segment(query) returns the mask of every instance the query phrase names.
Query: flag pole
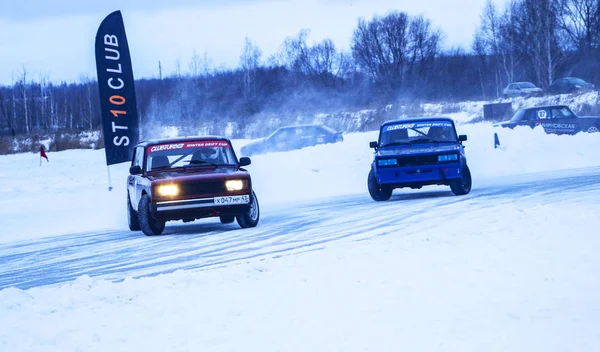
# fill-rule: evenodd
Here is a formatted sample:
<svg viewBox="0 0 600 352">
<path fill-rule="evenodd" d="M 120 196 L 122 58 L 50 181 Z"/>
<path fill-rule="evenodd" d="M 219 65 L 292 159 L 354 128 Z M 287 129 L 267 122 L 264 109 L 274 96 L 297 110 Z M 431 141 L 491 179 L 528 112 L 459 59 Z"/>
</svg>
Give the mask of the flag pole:
<svg viewBox="0 0 600 352">
<path fill-rule="evenodd" d="M 111 183 L 110 166 L 107 166 L 108 178 L 108 186 L 109 184 L 108 190 L 111 191 L 112 189 Z"/>
</svg>

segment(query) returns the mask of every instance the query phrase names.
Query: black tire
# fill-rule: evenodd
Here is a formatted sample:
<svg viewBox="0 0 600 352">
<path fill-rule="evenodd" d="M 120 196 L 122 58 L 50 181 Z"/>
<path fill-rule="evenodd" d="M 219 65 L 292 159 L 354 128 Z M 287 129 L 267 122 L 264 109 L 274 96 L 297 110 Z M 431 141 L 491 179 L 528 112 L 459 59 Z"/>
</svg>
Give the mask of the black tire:
<svg viewBox="0 0 600 352">
<path fill-rule="evenodd" d="M 450 188 L 455 195 L 465 195 L 470 193 L 472 185 L 472 180 L 470 170 L 466 164 L 462 171 L 462 176 L 459 180 L 454 181 L 450 184 Z"/>
<path fill-rule="evenodd" d="M 250 205 L 251 205 L 249 210 L 243 214 L 236 216 L 237 224 L 242 228 L 249 228 L 257 226 L 260 216 L 260 209 L 257 197 L 253 190 L 250 196 Z"/>
<path fill-rule="evenodd" d="M 220 217 L 220 222 L 224 224 L 226 224 L 233 223 L 235 220 L 235 216 L 231 215 L 223 215 L 221 216 Z"/>
<path fill-rule="evenodd" d="M 165 221 L 156 220 L 152 215 L 150 211 L 150 206 L 151 202 L 150 197 L 145 193 L 140 200 L 138 208 L 138 212 L 139 224 L 141 229 L 146 236 L 156 236 L 162 234 L 165 227 Z"/>
<path fill-rule="evenodd" d="M 386 201 L 390 199 L 393 191 L 393 189 L 389 187 L 378 184 L 377 180 L 374 173 L 372 169 L 371 169 L 368 176 L 368 187 L 369 193 L 374 201 Z"/>
<path fill-rule="evenodd" d="M 138 231 L 140 230 L 140 226 L 138 216 L 138 214 L 132 207 L 129 195 L 129 192 L 127 195 L 127 211 L 128 225 L 130 230 L 133 231 Z"/>
</svg>

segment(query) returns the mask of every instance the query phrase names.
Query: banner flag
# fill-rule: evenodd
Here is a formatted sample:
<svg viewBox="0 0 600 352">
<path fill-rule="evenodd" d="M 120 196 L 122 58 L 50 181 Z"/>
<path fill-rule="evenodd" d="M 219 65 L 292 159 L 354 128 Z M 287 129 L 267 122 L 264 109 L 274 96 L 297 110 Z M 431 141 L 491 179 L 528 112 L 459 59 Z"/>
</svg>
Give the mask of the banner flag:
<svg viewBox="0 0 600 352">
<path fill-rule="evenodd" d="M 114 11 L 103 20 L 98 29 L 95 40 L 95 55 L 101 107 L 102 124 L 105 146 L 106 161 L 107 165 L 128 162 L 132 160 L 134 146 L 139 142 L 139 120 L 137 109 L 132 65 L 121 11 Z"/>
</svg>

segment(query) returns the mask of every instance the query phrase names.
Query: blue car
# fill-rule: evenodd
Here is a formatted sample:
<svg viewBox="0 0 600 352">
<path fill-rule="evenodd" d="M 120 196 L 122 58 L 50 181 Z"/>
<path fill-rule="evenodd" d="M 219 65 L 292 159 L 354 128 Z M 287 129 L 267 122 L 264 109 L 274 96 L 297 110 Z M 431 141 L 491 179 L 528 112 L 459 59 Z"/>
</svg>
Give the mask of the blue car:
<svg viewBox="0 0 600 352">
<path fill-rule="evenodd" d="M 421 117 L 389 121 L 381 125 L 378 141 L 370 142 L 370 147 L 375 149 L 374 156 L 368 176 L 368 189 L 371 196 L 375 201 L 384 201 L 389 200 L 394 189 L 407 187 L 413 189 L 419 189 L 427 185 L 449 185 L 454 195 L 465 195 L 470 192 L 472 181 L 462 142 L 468 140 L 466 135 L 457 135 L 454 121 L 447 117 Z"/>
</svg>

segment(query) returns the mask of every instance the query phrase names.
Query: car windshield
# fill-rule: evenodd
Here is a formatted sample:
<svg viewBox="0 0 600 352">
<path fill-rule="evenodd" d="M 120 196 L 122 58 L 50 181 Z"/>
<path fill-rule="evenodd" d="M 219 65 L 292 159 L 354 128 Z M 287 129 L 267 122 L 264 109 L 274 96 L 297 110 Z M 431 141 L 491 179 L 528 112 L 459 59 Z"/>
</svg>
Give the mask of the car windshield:
<svg viewBox="0 0 600 352">
<path fill-rule="evenodd" d="M 587 82 L 582 79 L 578 78 L 572 78 L 574 77 L 566 79 L 571 83 L 574 84 L 587 84 Z"/>
<path fill-rule="evenodd" d="M 147 171 L 153 171 L 184 167 L 224 165 L 237 165 L 237 160 L 228 141 L 221 140 L 202 140 L 196 141 L 175 142 L 153 145 L 147 147 L 145 169 Z"/>
<path fill-rule="evenodd" d="M 524 114 L 526 110 L 525 109 L 521 109 L 517 111 L 516 111 L 512 117 L 510 121 L 511 122 L 519 122 Z"/>
<path fill-rule="evenodd" d="M 383 147 L 390 145 L 412 144 L 433 142 L 437 143 L 442 142 L 457 142 L 457 136 L 453 124 L 448 121 L 424 121 L 422 122 L 398 123 L 384 126 L 381 131 L 379 145 Z"/>
<path fill-rule="evenodd" d="M 518 85 L 522 88 L 535 88 L 537 87 L 533 84 L 529 82 L 523 82 Z"/>
</svg>

